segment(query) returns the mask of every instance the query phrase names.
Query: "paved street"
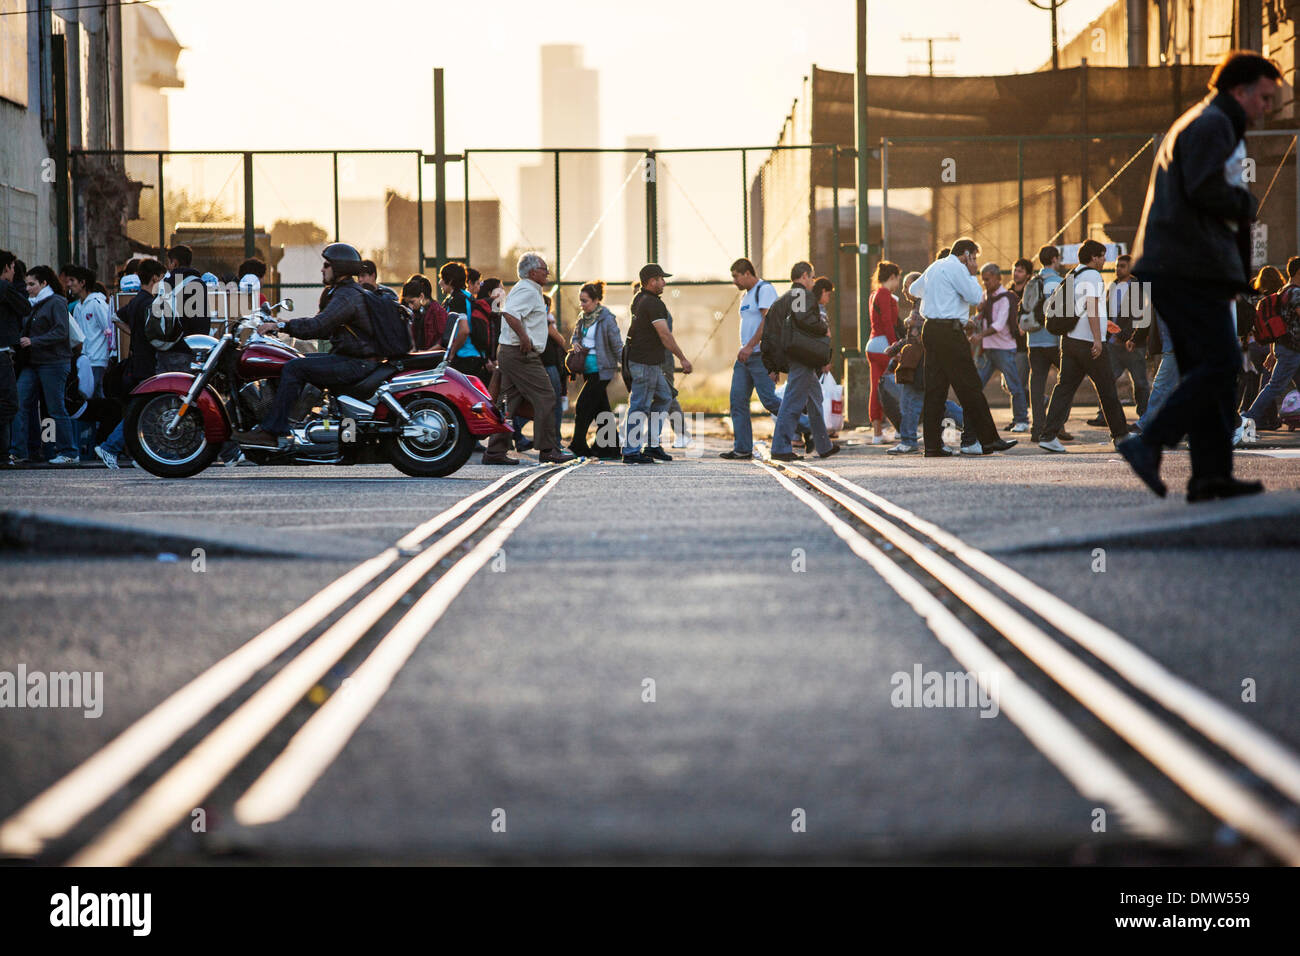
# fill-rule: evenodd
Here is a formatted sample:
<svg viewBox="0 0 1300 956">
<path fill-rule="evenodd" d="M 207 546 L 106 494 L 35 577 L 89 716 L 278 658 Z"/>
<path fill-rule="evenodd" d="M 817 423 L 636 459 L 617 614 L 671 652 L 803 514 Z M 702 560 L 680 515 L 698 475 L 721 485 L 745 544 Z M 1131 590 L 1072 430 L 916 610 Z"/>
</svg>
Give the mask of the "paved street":
<svg viewBox="0 0 1300 956">
<path fill-rule="evenodd" d="M 710 860 L 1257 861 L 1279 856 L 1209 811 L 933 580 L 925 586 L 1150 799 L 1176 836 L 1152 842 L 1118 808 L 1092 798 L 1012 720 L 1010 689 L 991 720 L 975 706 L 896 707 L 894 675 L 971 670 L 837 531 L 763 466 L 718 460 L 724 439 L 707 436 L 702 457 L 642 468 L 592 462 L 567 470 L 450 602 L 346 744 L 287 816 L 255 826 L 235 820 L 236 803 L 426 589 L 484 536 L 457 547 L 305 694 L 202 800 L 207 832 L 193 833 L 191 811 L 137 858 L 146 862 L 198 862 L 226 854 L 266 861 Z M 175 691 L 409 530 L 504 476 L 502 470 L 472 464 L 450 479 L 415 481 L 387 468 L 218 468 L 184 482 L 100 469 L 8 472 L 0 476 L 7 514 L 0 671 L 103 671 L 103 716 L 89 720 L 73 709 L 0 709 L 0 823 L 101 749 Z M 853 433 L 846 453 L 818 466 L 934 523 L 1046 588 L 1293 752 L 1300 751 L 1300 670 L 1294 665 L 1294 586 L 1287 572 L 1300 556 L 1300 469 L 1286 436 L 1237 459 L 1238 476 L 1263 479 L 1271 493 L 1257 499 L 1187 506 L 1185 450 L 1166 458 L 1171 498 L 1155 500 L 1108 447 L 1083 440 L 1056 458 L 1029 447 L 975 460 L 892 459 Z M 293 643 L 47 847 L 41 859 L 63 860 L 101 833 L 174 764 L 308 646 L 319 629 Z M 1295 804 L 1214 747 L 1209 757 L 1294 826 Z M 12 544 L 30 513 L 69 520 L 59 553 Z M 1189 740 L 1197 733 L 1153 704 Z M 194 570 L 193 548 L 205 548 L 202 574 Z M 1050 614 L 1008 589 L 1050 625 Z M 1125 686 L 1144 702 L 1152 687 Z M 827 499 L 835 518 L 857 520 Z"/>
</svg>

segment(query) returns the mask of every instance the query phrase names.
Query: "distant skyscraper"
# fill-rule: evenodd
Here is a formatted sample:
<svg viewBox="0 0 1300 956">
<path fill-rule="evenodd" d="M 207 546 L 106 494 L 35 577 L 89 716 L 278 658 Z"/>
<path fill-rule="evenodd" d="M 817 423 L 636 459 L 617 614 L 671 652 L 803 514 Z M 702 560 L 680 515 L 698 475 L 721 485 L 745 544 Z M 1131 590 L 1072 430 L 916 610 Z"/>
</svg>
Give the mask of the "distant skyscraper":
<svg viewBox="0 0 1300 956">
<path fill-rule="evenodd" d="M 576 261 L 571 261 L 602 213 L 600 156 L 596 154 L 560 154 L 560 248 L 556 257 L 555 190 L 556 179 L 552 156 L 520 169 L 521 223 L 525 237 L 546 255 L 554 272 L 563 268 L 565 281 L 592 279 L 601 276 L 601 237 L 598 232 Z M 598 72 L 583 66 L 582 46 L 565 44 L 541 46 L 541 147 L 546 148 L 596 147 L 600 142 Z"/>
</svg>

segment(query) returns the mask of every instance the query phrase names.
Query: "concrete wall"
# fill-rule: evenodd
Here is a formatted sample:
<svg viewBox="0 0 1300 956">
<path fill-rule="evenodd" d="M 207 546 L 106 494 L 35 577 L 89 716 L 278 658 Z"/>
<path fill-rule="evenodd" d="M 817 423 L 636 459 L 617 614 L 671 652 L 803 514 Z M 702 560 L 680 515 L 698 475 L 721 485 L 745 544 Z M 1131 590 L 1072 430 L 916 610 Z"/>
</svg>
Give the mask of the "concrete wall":
<svg viewBox="0 0 1300 956">
<path fill-rule="evenodd" d="M 41 50 L 48 49 L 49 37 L 41 38 L 40 18 L 26 14 L 27 32 L 28 105 L 24 107 L 0 99 L 0 245 L 14 252 L 30 266 L 55 261 L 56 249 L 51 155 L 42 128 L 43 78 L 41 68 Z"/>
</svg>

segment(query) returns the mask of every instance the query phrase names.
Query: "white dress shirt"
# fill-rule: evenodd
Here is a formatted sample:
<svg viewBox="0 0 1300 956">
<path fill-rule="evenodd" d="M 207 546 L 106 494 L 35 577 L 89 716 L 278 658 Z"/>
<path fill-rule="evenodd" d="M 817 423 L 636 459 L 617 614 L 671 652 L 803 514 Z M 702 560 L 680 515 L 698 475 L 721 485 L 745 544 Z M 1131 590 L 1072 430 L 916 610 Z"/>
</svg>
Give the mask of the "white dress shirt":
<svg viewBox="0 0 1300 956">
<path fill-rule="evenodd" d="M 950 255 L 932 263 L 912 286 L 912 294 L 916 297 L 918 285 L 923 299 L 923 313 L 926 318 L 969 320 L 970 308 L 981 303 L 984 291 L 977 277 L 971 274 L 967 266 L 955 256 Z"/>
</svg>

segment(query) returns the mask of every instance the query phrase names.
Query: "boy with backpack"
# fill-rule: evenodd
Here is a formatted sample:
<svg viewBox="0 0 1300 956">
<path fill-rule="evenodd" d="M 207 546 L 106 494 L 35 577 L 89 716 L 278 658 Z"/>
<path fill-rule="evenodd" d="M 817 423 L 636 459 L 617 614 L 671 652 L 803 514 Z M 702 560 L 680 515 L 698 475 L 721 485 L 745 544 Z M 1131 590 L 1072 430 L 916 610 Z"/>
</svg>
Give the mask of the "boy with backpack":
<svg viewBox="0 0 1300 956">
<path fill-rule="evenodd" d="M 1097 393 L 1114 442 L 1119 443 L 1128 433 L 1128 425 L 1118 397 L 1115 379 L 1105 345 L 1105 331 L 1107 322 L 1105 284 L 1099 271 L 1105 262 L 1106 247 L 1095 240 L 1087 240 L 1079 248 L 1080 263 L 1051 294 L 1044 307 L 1045 327 L 1047 331 L 1062 335 L 1060 376 L 1050 404 L 1039 447 L 1048 452 L 1063 453 L 1067 450 L 1056 437 L 1068 418 L 1076 391 L 1085 376 L 1091 380 Z"/>
<path fill-rule="evenodd" d="M 1040 441 L 1046 420 L 1047 404 L 1050 398 L 1047 392 L 1047 380 L 1053 365 L 1060 373 L 1061 363 L 1060 337 L 1047 330 L 1044 312 L 1047 300 L 1061 283 L 1065 272 L 1060 251 L 1055 245 L 1045 245 L 1039 250 L 1038 259 L 1043 268 L 1027 282 L 1022 296 L 1019 317 L 1019 328 L 1028 334 L 1029 377 L 1028 382 L 1031 416 L 1030 440 L 1036 443 Z M 1056 436 L 1059 441 L 1071 441 L 1073 436 L 1061 429 Z"/>
<path fill-rule="evenodd" d="M 1292 380 L 1300 370 L 1300 284 L 1296 281 L 1300 270 L 1300 256 L 1289 259 L 1286 268 L 1288 279 L 1282 289 L 1266 297 L 1257 305 L 1255 325 L 1256 340 L 1262 344 L 1271 344 L 1275 361 L 1268 383 L 1261 389 L 1248 410 L 1244 414 L 1234 436 L 1234 446 L 1255 441 L 1257 422 L 1292 387 Z"/>
</svg>

